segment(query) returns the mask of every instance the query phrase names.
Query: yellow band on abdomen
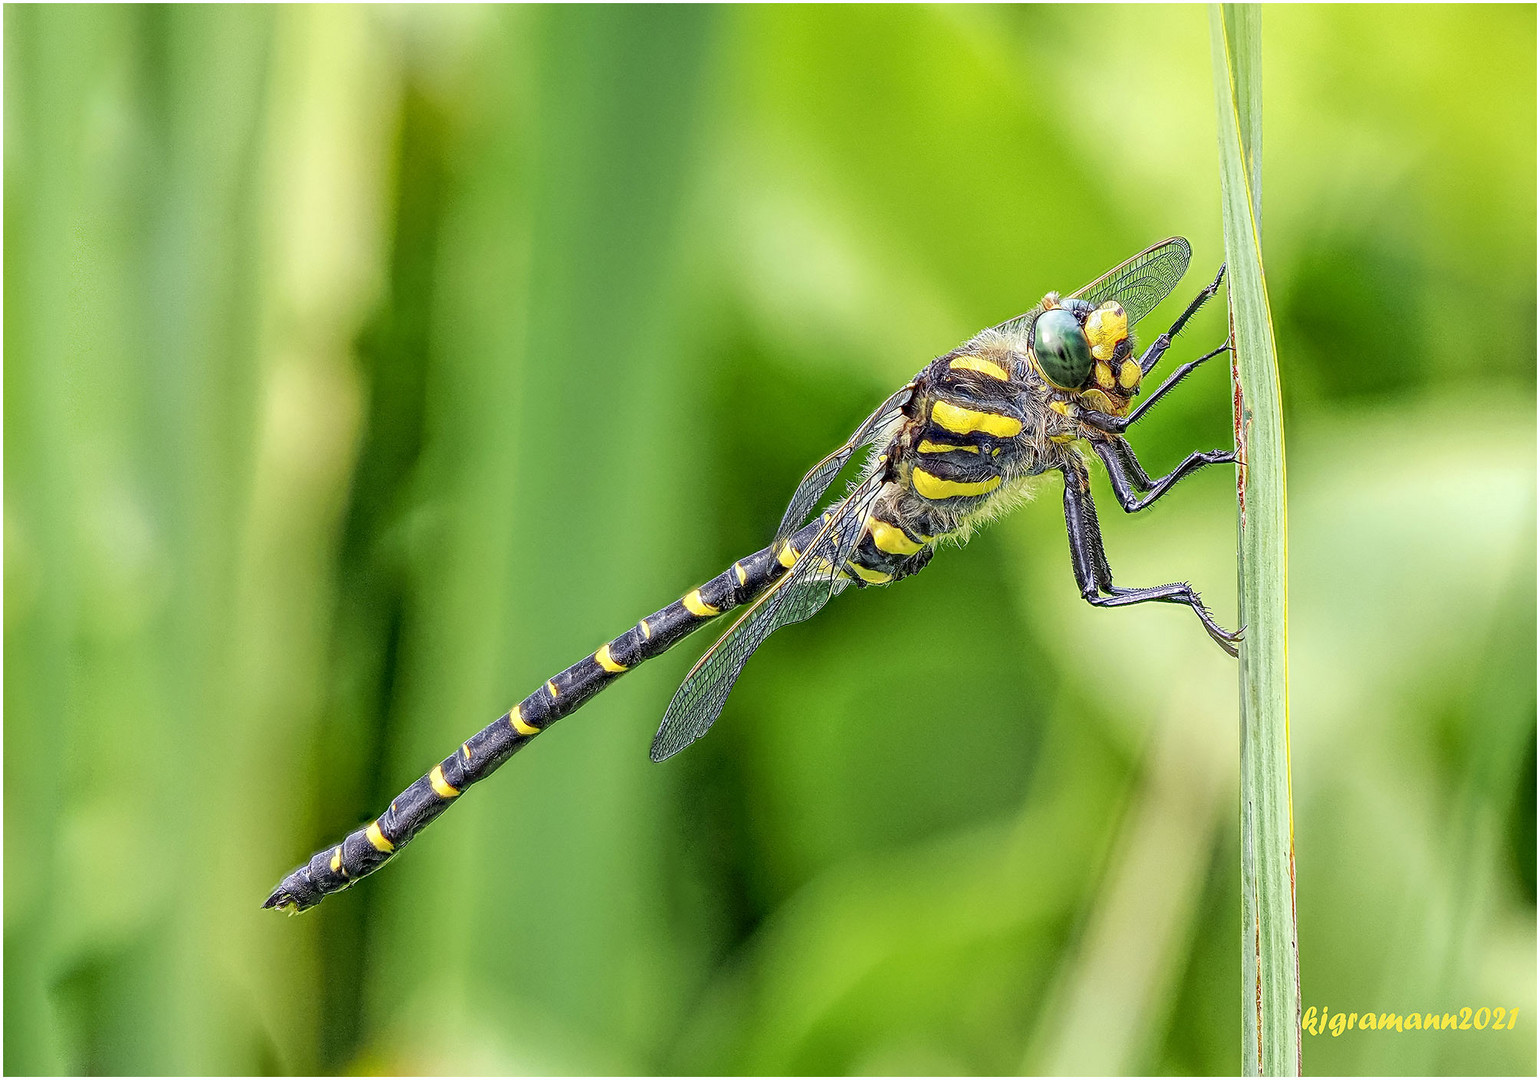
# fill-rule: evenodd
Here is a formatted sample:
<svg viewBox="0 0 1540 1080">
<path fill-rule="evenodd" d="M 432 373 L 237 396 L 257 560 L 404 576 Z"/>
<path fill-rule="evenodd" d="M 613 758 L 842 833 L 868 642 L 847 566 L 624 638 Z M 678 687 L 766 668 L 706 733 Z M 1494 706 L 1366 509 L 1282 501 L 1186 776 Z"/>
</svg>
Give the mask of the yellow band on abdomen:
<svg viewBox="0 0 1540 1080">
<path fill-rule="evenodd" d="M 613 659 L 610 649 L 610 645 L 606 643 L 594 654 L 594 658 L 603 670 L 610 673 L 622 673 L 628 670 L 627 666 Z"/>
<path fill-rule="evenodd" d="M 448 799 L 456 796 L 461 792 L 445 780 L 441 766 L 435 766 L 429 776 L 430 783 L 433 789 L 440 797 Z"/>
<path fill-rule="evenodd" d="M 902 555 L 914 554 L 922 549 L 924 545 L 911 539 L 902 529 L 872 516 L 867 522 L 874 544 L 879 550 L 889 554 Z"/>
<path fill-rule="evenodd" d="M 394 844 L 384 836 L 377 820 L 366 829 L 366 837 L 374 848 L 383 853 L 391 853 L 394 849 Z"/>
<path fill-rule="evenodd" d="M 1003 438 L 1014 437 L 1022 431 L 1022 422 L 1015 418 L 996 413 L 980 411 L 957 406 L 945 401 L 936 401 L 931 408 L 931 419 L 944 428 L 957 434 L 968 434 L 979 432 Z"/>
<path fill-rule="evenodd" d="M 848 569 L 869 584 L 885 584 L 893 580 L 892 574 L 871 570 L 852 561 L 846 564 Z"/>
<path fill-rule="evenodd" d="M 701 597 L 699 589 L 695 589 L 682 598 L 682 602 L 686 609 L 692 614 L 698 617 L 707 617 L 719 614 L 721 610 L 704 602 Z"/>
<path fill-rule="evenodd" d="M 522 705 L 516 705 L 509 715 L 510 722 L 518 734 L 525 736 L 531 736 L 539 734 L 542 729 L 532 726 L 525 722 L 522 716 Z"/>
<path fill-rule="evenodd" d="M 932 500 L 941 500 L 956 497 L 982 495 L 992 491 L 1000 485 L 1002 479 L 997 475 L 982 481 L 974 482 L 953 481 L 940 478 L 922 469 L 916 468 L 912 474 L 912 482 L 914 490 L 923 497 Z"/>
</svg>

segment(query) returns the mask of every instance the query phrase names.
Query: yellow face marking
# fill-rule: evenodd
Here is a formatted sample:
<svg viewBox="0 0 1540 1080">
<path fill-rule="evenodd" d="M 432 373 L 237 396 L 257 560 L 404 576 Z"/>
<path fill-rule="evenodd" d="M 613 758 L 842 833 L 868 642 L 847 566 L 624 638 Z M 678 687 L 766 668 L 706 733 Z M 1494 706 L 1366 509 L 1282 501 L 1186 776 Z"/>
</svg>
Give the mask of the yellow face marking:
<svg viewBox="0 0 1540 1080">
<path fill-rule="evenodd" d="M 1050 409 L 1064 416 L 1068 417 L 1068 402 L 1056 399 L 1049 403 Z"/>
<path fill-rule="evenodd" d="M 1110 366 L 1104 362 L 1097 362 L 1094 367 L 1095 380 L 1101 388 L 1110 390 L 1116 384 Z"/>
<path fill-rule="evenodd" d="M 892 581 L 892 575 L 868 569 L 853 562 L 847 563 L 848 569 L 864 581 L 871 584 L 883 584 Z"/>
<path fill-rule="evenodd" d="M 452 798 L 460 794 L 459 790 L 451 785 L 445 780 L 441 766 L 435 766 L 429 776 L 430 783 L 434 791 L 441 797 L 447 799 Z"/>
<path fill-rule="evenodd" d="M 342 864 L 341 859 L 342 849 L 340 845 L 334 850 L 330 865 L 330 869 L 335 873 L 342 872 Z"/>
<path fill-rule="evenodd" d="M 945 401 L 937 401 L 932 406 L 931 419 L 944 428 L 957 434 L 967 434 L 978 432 L 1005 438 L 1013 437 L 1021 432 L 1023 426 L 1021 420 L 995 413 L 978 411 L 957 406 Z"/>
<path fill-rule="evenodd" d="M 553 680 L 549 680 L 546 684 L 546 688 L 554 701 L 559 695 L 559 691 Z"/>
<path fill-rule="evenodd" d="M 1086 320 L 1084 331 L 1094 359 L 1110 361 L 1117 347 L 1128 335 L 1126 312 L 1115 302 L 1109 301 L 1093 312 Z"/>
<path fill-rule="evenodd" d="M 923 497 L 932 500 L 941 500 L 955 497 L 981 495 L 992 491 L 1000 485 L 1002 477 L 994 476 L 982 481 L 974 482 L 962 482 L 943 479 L 917 467 L 912 474 L 913 489 Z"/>
<path fill-rule="evenodd" d="M 739 562 L 733 563 L 733 569 L 740 585 L 746 584 L 746 572 Z"/>
<path fill-rule="evenodd" d="M 538 735 L 542 730 L 526 723 L 522 717 L 522 705 L 518 705 L 510 712 L 510 723 L 519 735 L 530 736 Z"/>
<path fill-rule="evenodd" d="M 1132 389 L 1138 385 L 1142 377 L 1142 371 L 1139 364 L 1133 360 L 1125 360 L 1118 370 L 1118 382 L 1121 387 L 1126 390 Z"/>
<path fill-rule="evenodd" d="M 640 621 L 639 625 L 643 633 L 644 640 L 650 639 L 651 633 L 650 625 L 646 619 Z"/>
<path fill-rule="evenodd" d="M 394 844 L 384 836 L 377 820 L 366 829 L 367 839 L 376 850 L 386 854 L 394 851 Z"/>
<path fill-rule="evenodd" d="M 686 609 L 692 614 L 698 617 L 708 617 L 720 614 L 720 609 L 707 604 L 702 599 L 698 588 L 685 595 L 682 601 Z"/>
<path fill-rule="evenodd" d="M 800 555 L 790 544 L 786 544 L 776 558 L 780 565 L 789 569 L 793 566 Z"/>
<path fill-rule="evenodd" d="M 1008 375 L 999 364 L 982 357 L 974 356 L 961 356 L 950 361 L 949 366 L 952 370 L 965 370 L 977 372 L 1004 381 L 1008 381 Z"/>
<path fill-rule="evenodd" d="M 968 445 L 956 445 L 936 443 L 929 440 L 922 440 L 916 449 L 921 453 L 941 453 L 957 451 L 964 451 L 977 454 L 979 451 L 977 447 Z"/>
<path fill-rule="evenodd" d="M 616 673 L 621 673 L 628 670 L 627 666 L 614 660 L 610 651 L 610 645 L 606 642 L 593 656 L 605 672 Z"/>
<path fill-rule="evenodd" d="M 913 540 L 900 528 L 874 517 L 870 517 L 867 522 L 874 544 L 879 550 L 889 554 L 904 555 L 914 554 L 922 549 L 924 545 Z"/>
</svg>

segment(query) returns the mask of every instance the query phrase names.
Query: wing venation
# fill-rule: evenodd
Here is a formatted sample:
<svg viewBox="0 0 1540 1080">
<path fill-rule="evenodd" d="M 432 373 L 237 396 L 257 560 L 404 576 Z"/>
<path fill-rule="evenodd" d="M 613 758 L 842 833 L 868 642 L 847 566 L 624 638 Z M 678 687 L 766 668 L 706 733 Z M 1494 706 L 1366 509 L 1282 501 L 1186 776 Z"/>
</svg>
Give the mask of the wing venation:
<svg viewBox="0 0 1540 1080">
<path fill-rule="evenodd" d="M 872 446 L 882 438 L 888 427 L 900 417 L 913 392 L 913 383 L 893 394 L 864 421 L 846 443 L 816 464 L 804 477 L 794 493 L 775 535 L 774 545 L 777 549 L 807 522 L 818 502 L 854 454 L 863 447 Z M 879 465 L 872 461 L 855 483 L 865 483 Z"/>
<path fill-rule="evenodd" d="M 651 746 L 651 757 L 655 762 L 668 758 L 704 735 L 721 713 L 727 697 L 751 654 L 778 628 L 810 618 L 850 582 L 840 573 L 863 535 L 866 519 L 884 483 L 881 474 L 869 477 L 830 511 L 822 528 L 786 574 L 762 594 L 695 664 L 673 697 Z"/>
<path fill-rule="evenodd" d="M 1096 305 L 1114 299 L 1127 311 L 1129 327 L 1134 326 L 1167 297 L 1185 274 L 1191 255 L 1190 244 L 1182 237 L 1171 237 L 1147 248 L 1070 295 Z M 1004 335 L 1028 336 L 1042 310 L 1039 306 L 994 328 Z"/>
</svg>

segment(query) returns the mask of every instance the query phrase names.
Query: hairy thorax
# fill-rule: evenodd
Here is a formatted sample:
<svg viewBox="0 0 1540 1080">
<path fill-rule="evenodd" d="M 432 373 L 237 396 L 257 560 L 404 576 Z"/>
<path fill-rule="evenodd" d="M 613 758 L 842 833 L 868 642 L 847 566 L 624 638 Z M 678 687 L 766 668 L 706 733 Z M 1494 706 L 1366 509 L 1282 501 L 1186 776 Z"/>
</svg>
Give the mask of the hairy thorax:
<svg viewBox="0 0 1540 1080">
<path fill-rule="evenodd" d="M 912 396 L 882 453 L 888 479 L 871 510 L 860 544 L 853 553 L 850 570 L 861 584 L 883 584 L 915 573 L 927 563 L 935 546 L 943 541 L 964 542 L 974 528 L 1009 511 L 1032 494 L 1035 481 L 1046 470 L 1058 467 L 1074 450 L 1080 429 L 1062 410 L 1065 395 L 1041 379 L 1021 342 L 988 330 L 959 349 L 937 358 L 915 377 Z"/>
<path fill-rule="evenodd" d="M 985 334 L 928 365 L 918 378 L 905 423 L 895 437 L 892 450 L 893 506 L 898 514 L 922 527 L 928 535 L 965 537 L 970 528 L 1002 514 L 1030 494 L 1031 480 L 1061 462 L 1079 433 L 1074 422 L 1050 406 L 1057 395 L 1037 377 L 1024 352 L 999 334 Z"/>
</svg>

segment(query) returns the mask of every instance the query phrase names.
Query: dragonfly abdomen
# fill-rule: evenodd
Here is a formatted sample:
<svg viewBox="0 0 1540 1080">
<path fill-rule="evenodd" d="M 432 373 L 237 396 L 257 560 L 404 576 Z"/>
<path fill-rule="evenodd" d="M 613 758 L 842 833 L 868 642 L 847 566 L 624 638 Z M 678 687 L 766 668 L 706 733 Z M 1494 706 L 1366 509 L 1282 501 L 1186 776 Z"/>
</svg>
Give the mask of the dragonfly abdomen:
<svg viewBox="0 0 1540 1080">
<path fill-rule="evenodd" d="M 716 577 L 644 619 L 550 679 L 403 791 L 380 817 L 348 835 L 342 842 L 319 852 L 285 878 L 265 901 L 263 907 L 303 911 L 380 867 L 475 783 L 485 778 L 542 731 L 573 712 L 629 670 L 663 653 L 719 614 L 751 601 L 786 572 L 789 560 L 771 546 L 737 561 Z M 817 519 L 791 538 L 790 548 L 810 543 L 824 523 Z"/>
<path fill-rule="evenodd" d="M 913 522 L 906 525 L 898 517 L 890 500 L 882 500 L 873 508 L 866 521 L 864 531 L 844 569 L 858 585 L 872 585 L 887 584 L 916 573 L 928 563 L 933 552 L 929 542 L 934 538 L 920 531 Z"/>
</svg>

